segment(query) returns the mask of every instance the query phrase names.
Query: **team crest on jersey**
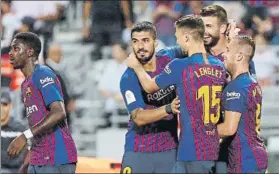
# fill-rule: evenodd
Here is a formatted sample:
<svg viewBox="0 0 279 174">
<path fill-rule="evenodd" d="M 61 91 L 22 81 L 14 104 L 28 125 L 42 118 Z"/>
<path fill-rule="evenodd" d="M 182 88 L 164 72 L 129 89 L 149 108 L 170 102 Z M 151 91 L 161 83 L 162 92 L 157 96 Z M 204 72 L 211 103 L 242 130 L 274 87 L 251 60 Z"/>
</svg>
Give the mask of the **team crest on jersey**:
<svg viewBox="0 0 279 174">
<path fill-rule="evenodd" d="M 125 97 L 128 105 L 129 104 L 130 104 L 136 101 L 136 100 L 135 96 L 133 92 L 129 90 L 128 89 L 125 93 Z"/>
<path fill-rule="evenodd" d="M 166 65 L 164 69 L 164 71 L 168 74 L 172 73 L 171 72 L 171 70 L 169 66 L 169 65 Z"/>
<path fill-rule="evenodd" d="M 31 96 L 32 92 L 31 94 L 31 89 L 32 88 L 28 87 L 26 89 L 26 96 L 29 96 L 27 97 Z"/>
</svg>

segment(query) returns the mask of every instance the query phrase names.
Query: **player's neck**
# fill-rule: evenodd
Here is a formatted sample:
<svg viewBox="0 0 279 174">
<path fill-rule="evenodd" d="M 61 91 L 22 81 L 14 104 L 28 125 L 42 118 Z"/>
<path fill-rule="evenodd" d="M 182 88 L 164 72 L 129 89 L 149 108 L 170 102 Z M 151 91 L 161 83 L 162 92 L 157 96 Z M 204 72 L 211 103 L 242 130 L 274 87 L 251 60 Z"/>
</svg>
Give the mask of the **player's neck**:
<svg viewBox="0 0 279 174">
<path fill-rule="evenodd" d="M 34 62 L 30 61 L 21 69 L 21 70 L 25 77 L 26 78 L 30 77 L 33 73 L 36 65 Z"/>
<path fill-rule="evenodd" d="M 194 44 L 190 47 L 189 47 L 188 51 L 188 55 L 189 57 L 193 55 L 193 54 L 200 53 L 206 53 L 206 50 L 204 46 L 204 43 L 199 43 L 201 44 Z"/>
<path fill-rule="evenodd" d="M 151 71 L 152 72 L 156 71 L 156 58 L 154 55 L 151 60 L 147 63 L 144 65 L 143 66 L 144 70 L 147 71 Z"/>
<path fill-rule="evenodd" d="M 243 66 L 241 67 L 242 66 L 238 66 L 238 68 L 234 69 L 235 70 L 231 73 L 232 79 L 233 80 L 239 76 L 240 74 L 247 73 L 249 72 L 249 68 L 247 68 Z"/>
<path fill-rule="evenodd" d="M 227 41 L 226 40 L 224 37 L 221 37 L 215 46 L 211 47 L 209 50 L 211 55 L 215 56 L 219 56 L 221 54 L 225 52 L 226 48 Z"/>
</svg>

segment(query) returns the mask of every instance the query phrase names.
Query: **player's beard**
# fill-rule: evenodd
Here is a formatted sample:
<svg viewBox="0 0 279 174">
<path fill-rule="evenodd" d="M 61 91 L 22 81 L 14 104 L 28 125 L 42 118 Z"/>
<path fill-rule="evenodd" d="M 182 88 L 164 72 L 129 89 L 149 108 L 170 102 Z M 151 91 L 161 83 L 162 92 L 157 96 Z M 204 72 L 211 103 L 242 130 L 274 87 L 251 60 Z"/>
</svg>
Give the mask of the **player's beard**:
<svg viewBox="0 0 279 174">
<path fill-rule="evenodd" d="M 208 41 L 210 42 L 204 41 L 205 46 L 208 47 L 214 47 L 218 42 L 220 38 L 219 35 L 214 36 L 210 34 L 209 33 L 210 41 Z"/>
<path fill-rule="evenodd" d="M 136 57 L 141 64 L 144 65 L 150 61 L 155 53 L 155 48 L 152 49 L 154 50 L 152 50 L 150 55 L 147 57 L 142 58 L 138 57 L 137 53 L 134 49 L 134 52 L 136 56 Z M 138 50 L 138 52 L 140 51 L 142 50 Z M 143 51 L 145 51 L 144 49 Z"/>
</svg>

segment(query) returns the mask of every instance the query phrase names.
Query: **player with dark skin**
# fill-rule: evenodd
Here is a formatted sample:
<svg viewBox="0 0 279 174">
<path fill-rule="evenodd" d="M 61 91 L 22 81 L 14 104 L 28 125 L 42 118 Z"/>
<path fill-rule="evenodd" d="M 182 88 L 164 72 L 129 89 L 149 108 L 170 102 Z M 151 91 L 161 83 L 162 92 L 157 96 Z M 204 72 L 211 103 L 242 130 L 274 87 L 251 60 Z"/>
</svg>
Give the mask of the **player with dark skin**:
<svg viewBox="0 0 279 174">
<path fill-rule="evenodd" d="M 9 53 L 10 59 L 10 63 L 13 65 L 14 69 L 20 69 L 26 78 L 30 77 L 34 71 L 39 55 L 39 51 L 29 45 L 25 43 L 20 39 L 14 39 L 11 44 L 11 49 Z M 64 102 L 56 101 L 49 105 L 50 111 L 48 115 L 44 117 L 41 121 L 30 128 L 30 129 L 34 136 L 38 136 L 44 134 L 48 132 L 60 122 L 66 118 L 65 108 L 64 107 Z M 28 141 L 26 137 L 23 133 L 12 141 L 8 148 L 8 154 L 12 157 L 16 157 L 20 152 Z M 24 162 L 24 166 L 20 170 L 27 170 L 28 166 L 28 161 L 29 157 L 26 157 L 27 161 Z"/>
</svg>

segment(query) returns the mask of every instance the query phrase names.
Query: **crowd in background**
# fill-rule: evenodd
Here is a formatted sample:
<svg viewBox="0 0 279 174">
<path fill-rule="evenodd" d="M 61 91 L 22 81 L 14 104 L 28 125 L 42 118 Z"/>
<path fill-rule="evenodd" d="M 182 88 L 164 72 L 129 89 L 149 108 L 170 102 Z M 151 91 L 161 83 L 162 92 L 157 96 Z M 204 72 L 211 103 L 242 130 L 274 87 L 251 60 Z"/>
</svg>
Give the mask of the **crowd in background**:
<svg viewBox="0 0 279 174">
<path fill-rule="evenodd" d="M 81 40 L 77 41 L 83 44 L 92 45 L 91 59 L 91 63 L 97 65 L 101 73 L 97 87 L 101 94 L 105 100 L 103 117 L 105 121 L 100 127 L 107 127 L 111 126 L 111 122 L 109 118 L 115 108 L 124 103 L 119 88 L 119 82 L 122 74 L 126 68 L 124 61 L 131 49 L 130 44 L 130 29 L 135 22 L 142 21 L 149 21 L 155 24 L 159 41 L 159 45 L 158 49 L 176 44 L 173 24 L 179 17 L 189 14 L 199 14 L 201 8 L 210 4 L 217 4 L 223 6 L 227 11 L 229 18 L 236 20 L 238 26 L 241 30 L 240 34 L 249 34 L 255 39 L 257 46 L 256 53 L 254 57 L 257 75 L 257 77 L 262 86 L 273 86 L 279 84 L 278 76 L 279 72 L 279 52 L 273 49 L 273 46 L 279 45 L 279 1 L 252 0 L 246 1 L 239 0 L 237 1 L 196 1 L 180 0 L 170 1 L 166 0 L 142 1 L 113 1 L 96 0 L 92 1 L 83 1 L 82 12 L 82 26 L 80 29 Z M 69 81 L 63 69 L 60 65 L 63 55 L 60 45 L 54 42 L 53 37 L 56 26 L 67 21 L 67 17 L 66 13 L 70 6 L 77 6 L 77 1 L 25 1 L 1 0 L 1 21 L 0 25 L 1 37 L 1 86 L 9 88 L 12 92 L 19 90 L 24 77 L 19 70 L 14 70 L 9 61 L 9 45 L 14 35 L 19 32 L 25 32 L 30 31 L 39 35 L 43 41 L 43 50 L 41 54 L 40 64 L 45 64 L 54 70 L 62 83 L 66 108 L 68 113 L 75 112 L 75 99 L 79 97 L 72 93 L 72 86 L 79 85 Z M 104 55 L 102 49 L 109 47 L 110 54 Z M 67 23 L 68 27 L 71 28 L 72 23 Z M 105 65 L 100 63 L 105 60 Z M 108 70 L 102 67 L 110 67 Z M 69 114 L 67 119 L 71 120 Z"/>
<path fill-rule="evenodd" d="M 164 46 L 170 46 L 175 45 L 174 29 L 173 22 L 183 15 L 190 14 L 199 14 L 201 8 L 209 4 L 215 3 L 221 5 L 227 10 L 229 18 L 235 19 L 241 31 L 241 33 L 252 35 L 256 41 L 258 46 L 263 48 L 258 50 L 255 59 L 256 65 L 259 64 L 256 70 L 263 73 L 258 73 L 263 85 L 268 85 L 271 83 L 268 79 L 272 72 L 262 72 L 276 62 L 274 58 L 278 55 L 272 55 L 265 49 L 266 45 L 279 45 L 279 33 L 278 35 L 279 22 L 278 1 L 263 1 L 259 0 L 222 2 L 224 1 L 189 1 L 185 0 L 169 1 L 109 1 L 96 0 L 92 1 L 84 1 L 83 12 L 83 28 L 81 29 L 82 41 L 84 43 L 95 45 L 95 49 L 91 52 L 93 61 L 102 59 L 101 48 L 106 45 L 112 46 L 124 43 L 129 45 L 130 37 L 130 28 L 135 22 L 145 20 L 153 22 L 157 28 L 158 38 Z M 21 1 L 3 0 L 1 3 L 1 55 L 2 59 L 6 59 L 9 45 L 14 35 L 19 32 L 31 31 L 37 33 L 44 39 L 44 43 L 42 56 L 45 61 L 48 56 L 48 48 L 51 43 L 55 25 L 64 21 L 66 17 L 65 12 L 70 5 L 75 5 L 75 1 Z M 18 78 L 17 82 L 12 80 L 11 89 L 18 89 L 23 78 L 17 71 L 13 76 Z M 4 61 L 2 64 L 2 74 L 11 74 L 10 70 Z M 271 60 L 263 59 L 257 57 L 267 57 Z M 273 72 L 273 67 L 268 69 Z"/>
</svg>

